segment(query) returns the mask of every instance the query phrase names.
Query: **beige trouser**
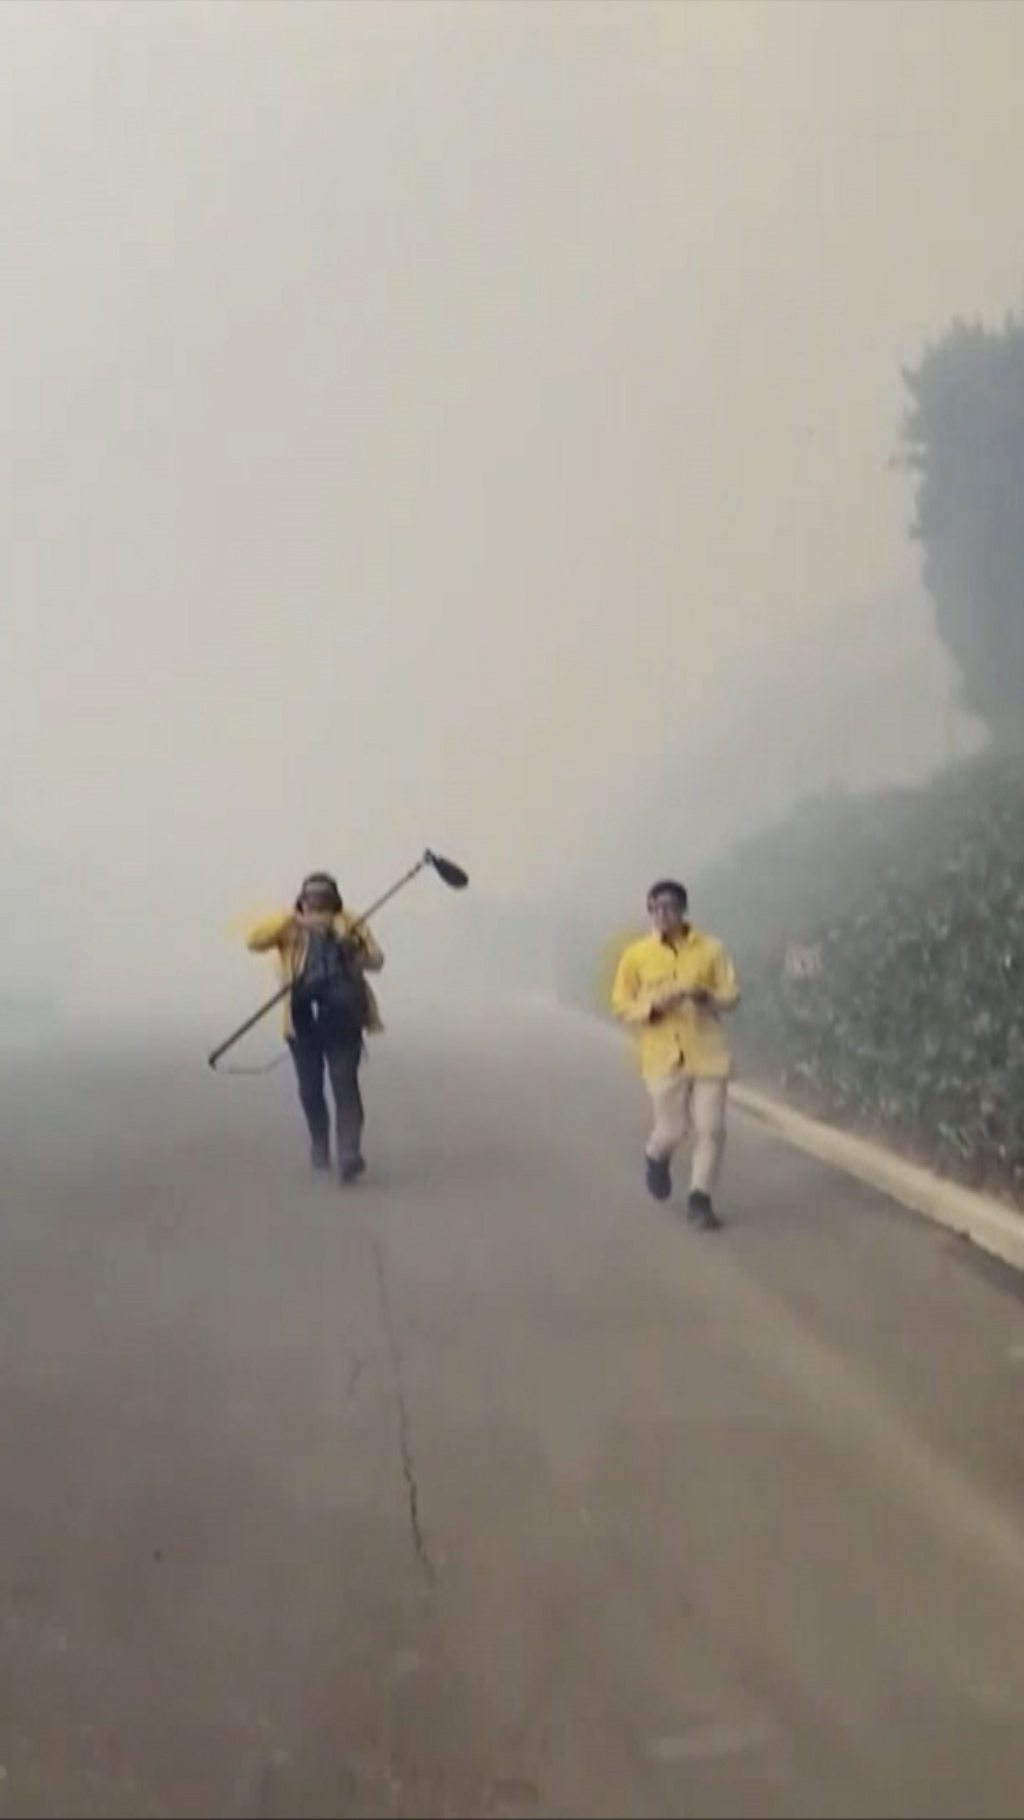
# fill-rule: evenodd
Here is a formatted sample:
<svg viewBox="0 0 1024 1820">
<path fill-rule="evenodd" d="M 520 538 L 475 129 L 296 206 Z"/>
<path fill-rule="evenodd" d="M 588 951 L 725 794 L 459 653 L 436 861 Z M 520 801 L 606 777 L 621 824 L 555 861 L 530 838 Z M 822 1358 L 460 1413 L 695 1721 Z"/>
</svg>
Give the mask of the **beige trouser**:
<svg viewBox="0 0 1024 1820">
<path fill-rule="evenodd" d="M 654 1110 L 654 1124 L 647 1146 L 647 1154 L 656 1161 L 668 1161 L 692 1128 L 694 1140 L 691 1173 L 691 1190 L 712 1195 L 719 1173 L 724 1149 L 727 1090 L 727 1081 L 719 1078 L 695 1078 L 682 1072 L 648 1084 Z"/>
</svg>

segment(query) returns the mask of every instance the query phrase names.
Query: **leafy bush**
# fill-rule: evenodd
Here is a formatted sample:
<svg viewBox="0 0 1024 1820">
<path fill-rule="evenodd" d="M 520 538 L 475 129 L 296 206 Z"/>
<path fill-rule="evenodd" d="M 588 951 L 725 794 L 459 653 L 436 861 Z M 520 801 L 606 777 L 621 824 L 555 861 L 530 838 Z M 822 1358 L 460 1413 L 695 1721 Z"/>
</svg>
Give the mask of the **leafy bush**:
<svg viewBox="0 0 1024 1820">
<path fill-rule="evenodd" d="M 822 1115 L 880 1136 L 953 1176 L 1024 1200 L 1024 759 L 987 759 L 943 775 L 924 792 L 815 805 L 773 833 L 737 849 L 699 892 L 699 920 L 718 929 L 734 947 L 744 986 L 744 1003 L 736 1027 L 738 1057 L 745 1070 Z M 821 970 L 805 978 L 787 975 L 785 954 L 791 942 L 819 949 Z"/>
</svg>

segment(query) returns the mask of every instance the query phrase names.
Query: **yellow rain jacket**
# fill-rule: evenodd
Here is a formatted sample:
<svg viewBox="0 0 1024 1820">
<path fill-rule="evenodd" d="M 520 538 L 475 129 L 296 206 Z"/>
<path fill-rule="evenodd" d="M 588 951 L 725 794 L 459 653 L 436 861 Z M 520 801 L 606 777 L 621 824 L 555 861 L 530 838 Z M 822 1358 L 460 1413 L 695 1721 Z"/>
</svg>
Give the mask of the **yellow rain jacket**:
<svg viewBox="0 0 1024 1820">
<path fill-rule="evenodd" d="M 250 952 L 259 954 L 276 950 L 280 985 L 293 984 L 301 972 L 305 960 L 307 945 L 304 931 L 296 925 L 291 911 L 282 911 L 260 920 L 250 931 L 246 942 Z M 343 911 L 329 920 L 338 940 L 348 939 L 354 948 L 363 972 L 379 972 L 384 964 L 384 956 L 373 935 L 365 925 L 355 928 L 355 919 Z M 376 998 L 371 988 L 367 985 L 368 1011 L 369 1021 L 367 1027 L 369 1034 L 380 1034 L 384 1029 Z M 283 1026 L 286 1039 L 293 1036 L 291 994 L 283 999 Z"/>
<path fill-rule="evenodd" d="M 611 996 L 613 1013 L 637 1034 L 641 1069 L 648 1082 L 681 1073 L 701 1078 L 729 1078 L 732 1060 L 720 1016 L 738 1003 L 739 989 L 732 961 L 719 941 L 689 926 L 673 945 L 652 933 L 629 944 L 620 956 Z M 709 992 L 710 1001 L 706 1006 L 684 1005 L 652 1022 L 651 1014 L 662 998 L 678 987 Z"/>
</svg>

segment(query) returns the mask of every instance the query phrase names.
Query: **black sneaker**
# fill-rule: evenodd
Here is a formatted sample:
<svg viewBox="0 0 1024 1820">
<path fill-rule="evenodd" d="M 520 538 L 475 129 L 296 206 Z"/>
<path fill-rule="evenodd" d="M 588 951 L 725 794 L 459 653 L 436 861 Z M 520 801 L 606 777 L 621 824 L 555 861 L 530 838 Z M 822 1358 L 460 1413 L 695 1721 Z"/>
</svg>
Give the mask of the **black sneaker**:
<svg viewBox="0 0 1024 1820">
<path fill-rule="evenodd" d="M 343 1159 L 339 1162 L 339 1176 L 342 1186 L 352 1186 L 366 1171 L 366 1162 L 360 1154 L 355 1156 Z"/>
<path fill-rule="evenodd" d="M 649 1193 L 658 1201 L 664 1201 L 669 1198 L 672 1188 L 670 1167 L 668 1161 L 656 1159 L 647 1156 L 645 1160 L 646 1174 L 646 1185 Z"/>
<path fill-rule="evenodd" d="M 710 1196 L 702 1191 L 694 1190 L 689 1194 L 687 1206 L 687 1216 L 691 1224 L 701 1230 L 712 1231 L 721 1229 L 722 1222 L 714 1209 Z"/>
<path fill-rule="evenodd" d="M 311 1144 L 310 1159 L 312 1169 L 316 1172 L 321 1173 L 329 1170 L 331 1165 L 330 1146 L 327 1140 L 315 1141 Z"/>
</svg>

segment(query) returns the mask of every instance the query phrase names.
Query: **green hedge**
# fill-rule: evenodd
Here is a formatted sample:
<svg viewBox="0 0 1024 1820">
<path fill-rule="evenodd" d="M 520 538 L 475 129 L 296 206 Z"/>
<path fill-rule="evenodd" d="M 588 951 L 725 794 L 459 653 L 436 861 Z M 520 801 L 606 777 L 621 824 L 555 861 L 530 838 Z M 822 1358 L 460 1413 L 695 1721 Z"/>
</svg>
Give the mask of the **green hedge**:
<svg viewBox="0 0 1024 1820">
<path fill-rule="evenodd" d="M 697 919 L 719 930 L 734 948 L 744 985 L 744 1005 L 736 1024 L 737 1057 L 745 1070 L 814 1112 L 879 1136 L 952 1176 L 1024 1201 L 1024 760 L 987 758 L 943 775 L 924 791 L 866 799 L 818 801 L 773 832 L 738 848 L 697 892 Z M 806 944 L 820 952 L 821 970 L 815 977 L 789 978 L 784 963 L 789 943 Z"/>
</svg>

